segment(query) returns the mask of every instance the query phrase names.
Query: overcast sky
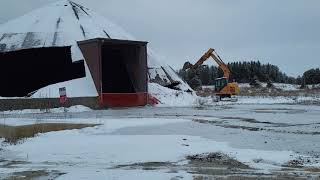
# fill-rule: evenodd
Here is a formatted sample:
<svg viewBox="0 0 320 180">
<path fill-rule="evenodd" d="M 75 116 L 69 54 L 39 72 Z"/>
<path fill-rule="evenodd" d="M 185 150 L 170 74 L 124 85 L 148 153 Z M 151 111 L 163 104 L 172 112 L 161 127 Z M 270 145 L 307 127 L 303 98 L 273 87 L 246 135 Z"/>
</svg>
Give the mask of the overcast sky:
<svg viewBox="0 0 320 180">
<path fill-rule="evenodd" d="M 289 75 L 296 76 L 313 67 L 320 67 L 320 0 L 220 0 L 98 0 L 73 0 L 103 15 L 124 28 L 138 39 L 150 42 L 149 46 L 162 56 L 164 61 L 177 69 L 181 67 L 186 60 L 194 62 L 210 47 L 215 48 L 225 62 L 249 60 L 259 60 L 265 63 L 269 62 L 278 66 Z M 0 0 L 0 24 L 56 0 Z M 206 64 L 214 64 L 212 61 Z"/>
</svg>

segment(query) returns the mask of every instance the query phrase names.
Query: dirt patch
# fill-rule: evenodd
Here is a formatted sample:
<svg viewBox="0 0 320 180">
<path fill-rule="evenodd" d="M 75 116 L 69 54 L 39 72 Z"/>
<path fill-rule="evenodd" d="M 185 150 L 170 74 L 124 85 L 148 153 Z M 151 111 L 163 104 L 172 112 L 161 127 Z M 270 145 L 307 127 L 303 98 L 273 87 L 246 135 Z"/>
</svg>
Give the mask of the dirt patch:
<svg viewBox="0 0 320 180">
<path fill-rule="evenodd" d="M 126 170 L 138 169 L 145 170 L 167 170 L 167 173 L 176 173 L 180 171 L 185 171 L 196 176 L 200 174 L 203 175 L 215 175 L 213 176 L 222 175 L 227 175 L 244 174 L 248 171 L 253 171 L 248 166 L 232 158 L 231 158 L 224 154 L 220 153 L 208 153 L 206 154 L 191 155 L 186 157 L 186 160 L 188 160 L 188 164 L 183 164 L 175 162 L 153 162 L 137 163 L 125 165 L 119 165 L 112 168 L 112 169 L 116 169 L 120 168 Z M 180 177 L 175 177 L 178 178 Z"/>
<path fill-rule="evenodd" d="M 247 165 L 240 162 L 233 158 L 232 158 L 225 154 L 218 152 L 213 153 L 208 153 L 193 155 L 186 156 L 186 159 L 190 161 L 186 164 L 183 164 L 175 162 L 151 162 L 137 163 L 125 165 L 119 165 L 112 168 L 112 169 L 116 169 L 120 168 L 126 170 L 131 170 L 135 169 L 144 170 L 149 170 L 153 171 L 158 170 L 166 170 L 167 173 L 177 173 L 180 171 L 184 171 L 192 175 L 194 180 L 214 180 L 218 179 L 225 180 L 242 180 L 253 179 L 251 180 L 260 179 L 264 180 L 271 179 L 290 180 L 311 179 L 307 177 L 315 176 L 318 172 L 318 169 L 310 169 L 310 171 L 299 168 L 285 167 L 280 171 L 271 172 L 266 174 L 259 172 L 251 168 Z M 176 176 L 171 179 L 174 180 L 182 179 L 184 177 Z"/>
<path fill-rule="evenodd" d="M 303 170 L 310 172 L 320 173 L 320 168 L 316 168 L 312 167 L 310 168 L 306 168 Z"/>
<path fill-rule="evenodd" d="M 169 162 L 146 162 L 142 163 L 137 163 L 125 165 L 118 165 L 112 168 L 113 169 L 119 169 L 117 168 L 126 169 L 137 169 L 148 170 L 165 169 L 170 169 L 177 166 L 173 163 Z"/>
<path fill-rule="evenodd" d="M 306 131 L 289 131 L 283 130 L 267 129 L 260 129 L 263 130 L 270 132 L 279 133 L 292 134 L 296 134 L 303 135 L 301 134 L 306 135 L 320 135 L 320 132 L 318 131 L 304 132 Z"/>
<path fill-rule="evenodd" d="M 218 110 L 216 111 L 221 110 L 226 110 L 233 109 L 235 108 L 230 106 L 224 105 L 214 105 L 216 106 L 210 105 L 201 105 L 203 106 L 198 106 L 194 107 L 194 109 L 201 110 Z"/>
<path fill-rule="evenodd" d="M 42 124 L 36 124 L 20 126 L 13 126 L 1 125 L 0 123 L 0 138 L 5 138 L 5 142 L 11 144 L 16 144 L 27 138 L 31 138 L 36 136 L 36 135 L 40 133 L 44 133 L 56 131 L 70 130 L 75 129 L 82 129 L 84 128 L 97 126 L 99 124 L 76 124 L 56 123 L 46 123 Z"/>
<path fill-rule="evenodd" d="M 306 167 L 304 166 L 311 163 L 312 164 L 316 164 L 320 163 L 319 157 L 317 156 L 310 157 L 306 157 L 298 156 L 297 158 L 286 163 L 283 167 L 296 168 L 301 168 Z"/>
<path fill-rule="evenodd" d="M 58 171 L 50 171 L 50 172 L 42 170 L 38 170 L 40 171 L 26 171 L 13 173 L 10 178 L 6 178 L 3 180 L 26 180 L 43 179 L 55 179 L 62 175 L 66 174 Z"/>
<path fill-rule="evenodd" d="M 18 165 L 23 165 L 28 164 L 28 162 L 22 161 L 9 161 L 3 160 L 2 163 L 3 163 L 0 167 L 3 168 L 13 168 L 17 166 Z"/>
<path fill-rule="evenodd" d="M 193 166 L 197 166 L 204 167 L 202 166 L 209 167 L 222 167 L 230 169 L 236 168 L 241 169 L 250 169 L 249 166 L 242 163 L 232 158 L 225 154 L 217 152 L 218 153 L 208 153 L 195 155 L 187 156 L 186 159 L 190 160 L 189 164 L 190 164 Z"/>
<path fill-rule="evenodd" d="M 234 117 L 222 117 L 219 119 L 233 120 L 239 120 L 252 123 L 255 123 L 260 122 L 254 119 L 250 118 Z"/>
<path fill-rule="evenodd" d="M 230 120 L 239 120 L 245 122 L 257 124 L 273 124 L 275 123 L 269 122 L 265 122 L 257 121 L 256 119 L 250 118 L 234 117 L 223 117 L 219 119 Z"/>
</svg>

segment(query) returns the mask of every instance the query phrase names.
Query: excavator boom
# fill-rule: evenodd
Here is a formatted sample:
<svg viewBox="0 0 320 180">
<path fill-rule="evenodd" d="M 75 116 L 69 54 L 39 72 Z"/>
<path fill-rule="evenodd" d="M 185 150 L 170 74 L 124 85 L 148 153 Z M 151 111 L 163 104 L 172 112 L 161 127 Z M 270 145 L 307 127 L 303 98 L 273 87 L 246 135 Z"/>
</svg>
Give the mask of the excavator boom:
<svg viewBox="0 0 320 180">
<path fill-rule="evenodd" d="M 193 68 L 196 69 L 200 66 L 207 60 L 208 60 L 214 51 L 214 49 L 210 48 L 197 62 L 194 66 Z"/>
<path fill-rule="evenodd" d="M 214 51 L 212 52 L 215 52 L 211 54 L 211 56 L 219 66 L 219 68 L 221 68 L 224 74 L 224 77 L 228 79 L 230 78 L 230 71 L 228 67 L 222 60 L 219 55 L 216 55 L 218 54 Z"/>
<path fill-rule="evenodd" d="M 230 71 L 228 67 L 222 60 L 218 54 L 216 53 L 214 49 L 210 48 L 193 66 L 191 63 L 186 63 L 183 69 L 185 70 L 190 68 L 195 69 L 199 68 L 201 65 L 211 57 L 219 66 L 219 68 L 221 68 L 224 74 L 224 78 L 225 76 L 228 80 L 230 76 Z"/>
</svg>

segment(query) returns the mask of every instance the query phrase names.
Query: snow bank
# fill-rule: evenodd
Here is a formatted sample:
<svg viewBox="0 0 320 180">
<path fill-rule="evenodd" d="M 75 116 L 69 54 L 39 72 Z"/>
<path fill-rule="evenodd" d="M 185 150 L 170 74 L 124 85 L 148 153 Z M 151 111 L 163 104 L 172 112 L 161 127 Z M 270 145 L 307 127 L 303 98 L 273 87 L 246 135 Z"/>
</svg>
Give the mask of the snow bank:
<svg viewBox="0 0 320 180">
<path fill-rule="evenodd" d="M 149 83 L 149 93 L 153 96 L 160 100 L 160 104 L 157 106 L 172 106 L 179 107 L 188 106 L 192 106 L 196 104 L 196 99 L 197 101 L 198 96 L 196 96 L 194 92 L 187 92 L 179 90 L 175 90 L 167 88 L 155 83 Z"/>
<path fill-rule="evenodd" d="M 308 96 L 307 97 L 301 96 L 283 97 L 285 96 L 272 97 L 252 96 L 241 96 L 236 98 L 238 98 L 238 100 L 237 102 L 225 101 L 216 102 L 210 101 L 212 102 L 208 104 L 215 105 L 235 104 L 296 104 L 312 102 L 320 102 L 320 97 L 316 97 Z"/>
<path fill-rule="evenodd" d="M 294 91 L 299 90 L 300 86 L 300 85 L 293 84 L 277 83 L 273 83 L 274 87 L 283 91 Z M 251 87 L 249 83 L 240 83 L 238 84 L 240 88 L 249 88 Z M 214 89 L 214 85 L 210 85 L 212 86 L 203 86 L 203 88 Z M 267 87 L 267 83 L 261 83 L 262 87 Z"/>
<path fill-rule="evenodd" d="M 64 107 L 49 109 L 45 110 L 41 109 L 28 109 L 20 110 L 6 111 L 0 112 L 2 114 L 30 114 L 45 113 L 49 113 L 47 112 L 54 113 L 60 113 L 65 112 L 65 109 L 68 112 L 84 112 L 91 111 L 93 110 L 89 108 L 82 105 L 77 105 L 67 108 L 62 108 Z"/>
<path fill-rule="evenodd" d="M 282 89 L 280 90 L 287 91 L 295 91 L 299 90 L 300 85 L 292 84 L 276 83 L 272 84 L 276 87 L 274 88 Z"/>
<path fill-rule="evenodd" d="M 308 85 L 306 86 L 310 89 L 316 89 L 320 88 L 320 84 L 313 84 L 312 85 Z"/>
<path fill-rule="evenodd" d="M 273 83 L 274 87 L 281 90 L 286 91 L 294 91 L 299 90 L 299 88 L 300 86 L 295 84 L 291 84 L 279 83 Z M 242 88 L 249 88 L 251 87 L 249 83 L 239 83 L 239 87 Z M 261 83 L 262 87 L 267 87 L 267 83 Z"/>
</svg>

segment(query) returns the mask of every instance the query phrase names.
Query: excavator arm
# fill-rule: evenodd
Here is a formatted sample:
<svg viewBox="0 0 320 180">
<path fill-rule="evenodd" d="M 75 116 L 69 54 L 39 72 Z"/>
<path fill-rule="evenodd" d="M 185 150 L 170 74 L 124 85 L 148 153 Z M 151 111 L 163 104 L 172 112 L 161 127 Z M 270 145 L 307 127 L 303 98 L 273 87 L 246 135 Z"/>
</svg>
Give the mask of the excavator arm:
<svg viewBox="0 0 320 180">
<path fill-rule="evenodd" d="M 222 72 L 223 70 L 224 76 L 225 78 L 229 79 L 230 75 L 230 71 L 228 67 L 222 60 L 218 54 L 213 50 L 214 53 L 211 53 L 211 56 L 219 66 L 219 68 L 221 68 Z"/>
<path fill-rule="evenodd" d="M 225 76 L 228 80 L 230 76 L 230 71 L 228 67 L 222 60 L 218 54 L 216 53 L 214 49 L 210 48 L 196 63 L 197 64 L 192 65 L 191 63 L 187 62 L 184 66 L 183 68 L 184 70 L 192 68 L 193 69 L 197 69 L 199 67 L 206 61 L 211 57 L 212 57 L 215 62 L 219 65 L 219 68 L 221 68 L 224 74 L 224 78 Z"/>
</svg>

